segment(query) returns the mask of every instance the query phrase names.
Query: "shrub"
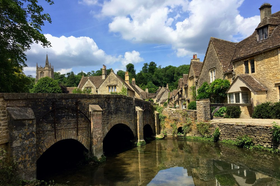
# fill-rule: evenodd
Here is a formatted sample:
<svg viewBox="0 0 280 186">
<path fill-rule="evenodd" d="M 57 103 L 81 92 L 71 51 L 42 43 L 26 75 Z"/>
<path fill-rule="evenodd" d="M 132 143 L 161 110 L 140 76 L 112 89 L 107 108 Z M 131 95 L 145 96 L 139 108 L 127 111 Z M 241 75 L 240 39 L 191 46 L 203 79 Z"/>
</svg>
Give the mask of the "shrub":
<svg viewBox="0 0 280 186">
<path fill-rule="evenodd" d="M 230 118 L 239 118 L 241 113 L 240 107 L 238 106 L 227 106 L 226 109 L 226 113 L 225 117 Z"/>
<path fill-rule="evenodd" d="M 255 118 L 272 118 L 272 111 L 273 105 L 269 102 L 265 102 L 267 103 L 263 103 L 259 105 L 257 105 L 254 109 L 254 111 L 252 117 Z M 278 104 L 277 105 L 278 107 Z"/>
<path fill-rule="evenodd" d="M 209 132 L 210 124 L 209 123 L 201 122 L 197 124 L 197 127 L 198 131 L 202 136 L 206 136 Z"/>
<path fill-rule="evenodd" d="M 174 121 L 174 123 L 171 123 L 172 130 L 172 134 L 173 136 L 177 135 L 178 130 L 177 129 L 177 125 Z"/>
<path fill-rule="evenodd" d="M 214 140 L 214 142 L 217 142 L 219 140 L 220 132 L 219 127 L 216 127 L 216 128 L 213 134 Z"/>
<path fill-rule="evenodd" d="M 236 145 L 239 147 L 244 148 L 249 148 L 254 145 L 253 142 L 252 138 L 251 138 L 246 135 L 242 136 L 239 136 L 236 141 Z"/>
<path fill-rule="evenodd" d="M 276 102 L 276 104 L 275 102 L 271 111 L 272 117 L 272 118 L 276 119 L 280 119 L 280 102 Z"/>
<path fill-rule="evenodd" d="M 196 101 L 193 101 L 188 104 L 188 109 L 192 110 L 196 110 Z"/>
<path fill-rule="evenodd" d="M 225 108 L 227 107 L 223 107 L 219 108 L 220 109 L 216 112 L 215 112 L 214 116 L 219 117 L 223 117 L 225 114 L 227 109 Z"/>
<path fill-rule="evenodd" d="M 280 141 L 280 126 L 278 125 L 274 122 L 273 121 L 273 126 L 272 131 L 273 141 L 279 143 Z"/>
</svg>

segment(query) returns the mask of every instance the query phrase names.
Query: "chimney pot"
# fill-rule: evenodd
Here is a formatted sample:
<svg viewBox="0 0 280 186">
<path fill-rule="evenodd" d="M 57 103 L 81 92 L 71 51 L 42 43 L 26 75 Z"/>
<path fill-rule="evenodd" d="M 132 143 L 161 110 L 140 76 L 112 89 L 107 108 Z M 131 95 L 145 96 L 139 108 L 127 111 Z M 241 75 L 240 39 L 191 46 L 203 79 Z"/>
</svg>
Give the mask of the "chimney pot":
<svg viewBox="0 0 280 186">
<path fill-rule="evenodd" d="M 259 8 L 260 12 L 260 19 L 262 22 L 265 17 L 270 17 L 271 15 L 271 9 L 272 5 L 268 3 L 265 3 Z"/>
</svg>

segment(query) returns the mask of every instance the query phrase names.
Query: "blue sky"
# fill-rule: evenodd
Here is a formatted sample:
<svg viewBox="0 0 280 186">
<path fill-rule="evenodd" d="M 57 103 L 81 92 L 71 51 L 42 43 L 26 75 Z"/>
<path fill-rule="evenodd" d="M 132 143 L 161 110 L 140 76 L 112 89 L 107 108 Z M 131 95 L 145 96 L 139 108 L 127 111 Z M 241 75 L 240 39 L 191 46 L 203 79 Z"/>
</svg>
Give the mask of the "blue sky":
<svg viewBox="0 0 280 186">
<path fill-rule="evenodd" d="M 27 56 L 27 63 L 28 67 L 23 70 L 26 74 L 35 76 L 35 72 L 36 62 L 40 66 L 44 66 L 46 54 L 48 54 L 50 63 L 54 66 L 55 71 L 66 73 L 72 71 L 76 73 L 82 71 L 86 72 L 99 70 L 103 64 L 117 72 L 119 70 L 125 70 L 125 66 L 129 63 L 134 63 L 137 74 L 141 69 L 144 63 L 155 62 L 163 67 L 170 65 L 177 66 L 184 64 L 189 64 L 193 54 L 196 53 L 202 62 L 203 61 L 210 37 L 214 37 L 231 41 L 237 42 L 251 35 L 260 21 L 259 12 L 259 7 L 264 3 L 270 3 L 272 6 L 272 14 L 280 10 L 280 0 L 274 0 L 164 0 L 73 0 L 54 0 L 54 5 L 49 5 L 42 0 L 40 0 L 44 8 L 44 12 L 49 13 L 52 19 L 52 24 L 47 23 L 42 27 L 42 31 L 52 44 L 52 48 L 44 48 L 37 44 L 32 45 L 31 49 L 26 52 Z"/>
</svg>

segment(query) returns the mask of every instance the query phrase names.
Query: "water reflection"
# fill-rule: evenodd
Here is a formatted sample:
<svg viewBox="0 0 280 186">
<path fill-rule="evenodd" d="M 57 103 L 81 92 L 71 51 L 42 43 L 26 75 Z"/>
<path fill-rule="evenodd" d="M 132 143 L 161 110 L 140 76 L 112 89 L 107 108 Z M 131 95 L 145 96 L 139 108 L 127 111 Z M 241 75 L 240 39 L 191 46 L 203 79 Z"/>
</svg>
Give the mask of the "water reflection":
<svg viewBox="0 0 280 186">
<path fill-rule="evenodd" d="M 262 152 L 250 151 L 232 147 L 211 143 L 193 142 L 168 139 L 169 140 L 154 141 L 142 147 L 134 148 L 128 151 L 107 158 L 107 162 L 98 166 L 87 165 L 52 178 L 58 183 L 68 183 L 68 185 L 77 185 L 81 186 L 96 185 L 147 185 L 151 186 L 160 185 L 216 186 L 236 186 L 240 185 L 245 186 L 276 185 L 280 183 L 279 179 L 280 167 L 279 155 L 275 155 Z"/>
</svg>

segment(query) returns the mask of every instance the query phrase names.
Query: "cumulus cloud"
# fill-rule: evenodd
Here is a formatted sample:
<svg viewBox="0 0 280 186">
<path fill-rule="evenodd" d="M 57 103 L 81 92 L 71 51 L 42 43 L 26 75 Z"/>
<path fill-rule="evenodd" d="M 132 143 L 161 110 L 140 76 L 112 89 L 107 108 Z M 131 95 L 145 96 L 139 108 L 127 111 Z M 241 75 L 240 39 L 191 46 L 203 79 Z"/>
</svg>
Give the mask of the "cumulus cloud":
<svg viewBox="0 0 280 186">
<path fill-rule="evenodd" d="M 140 53 L 134 50 L 131 52 L 125 52 L 124 58 L 121 60 L 122 64 L 124 67 L 128 64 L 131 63 L 133 64 L 138 63 L 144 61 L 144 59 L 140 57 Z"/>
<path fill-rule="evenodd" d="M 27 57 L 27 62 L 26 62 L 29 67 L 25 68 L 24 72 L 29 75 L 31 70 L 35 70 L 36 63 L 39 63 L 39 66 L 45 65 L 45 57 L 47 52 L 48 58 L 50 63 L 55 67 L 55 71 L 59 71 L 63 74 L 71 71 L 75 67 L 96 67 L 98 68 L 102 66 L 102 64 L 109 65 L 119 62 L 122 65 L 129 63 L 138 63 L 144 60 L 140 57 L 140 52 L 134 51 L 130 52 L 130 51 L 124 53 L 124 55 L 114 56 L 106 54 L 104 50 L 100 49 L 92 38 L 86 37 L 72 37 L 74 36 L 66 37 L 65 36 L 57 37 L 53 36 L 49 34 L 45 34 L 46 38 L 51 42 L 52 47 L 48 48 L 47 49 L 38 44 L 33 44 L 30 50 L 26 51 Z"/>
<path fill-rule="evenodd" d="M 124 0 L 112 0 L 108 1 L 104 1 L 100 15 L 112 17 L 112 21 L 109 24 L 109 31 L 115 33 L 119 33 L 123 39 L 138 43 L 170 44 L 177 52 L 177 56 L 185 56 L 192 52 L 205 53 L 206 47 L 209 41 L 210 37 L 215 37 L 223 39 L 235 41 L 234 35 L 239 35 L 243 38 L 248 36 L 252 33 L 259 22 L 259 16 L 255 16 L 247 18 L 242 17 L 239 13 L 238 9 L 242 4 L 244 0 L 210 0 L 212 1 L 198 0 L 139 0 L 130 1 Z"/>
</svg>

